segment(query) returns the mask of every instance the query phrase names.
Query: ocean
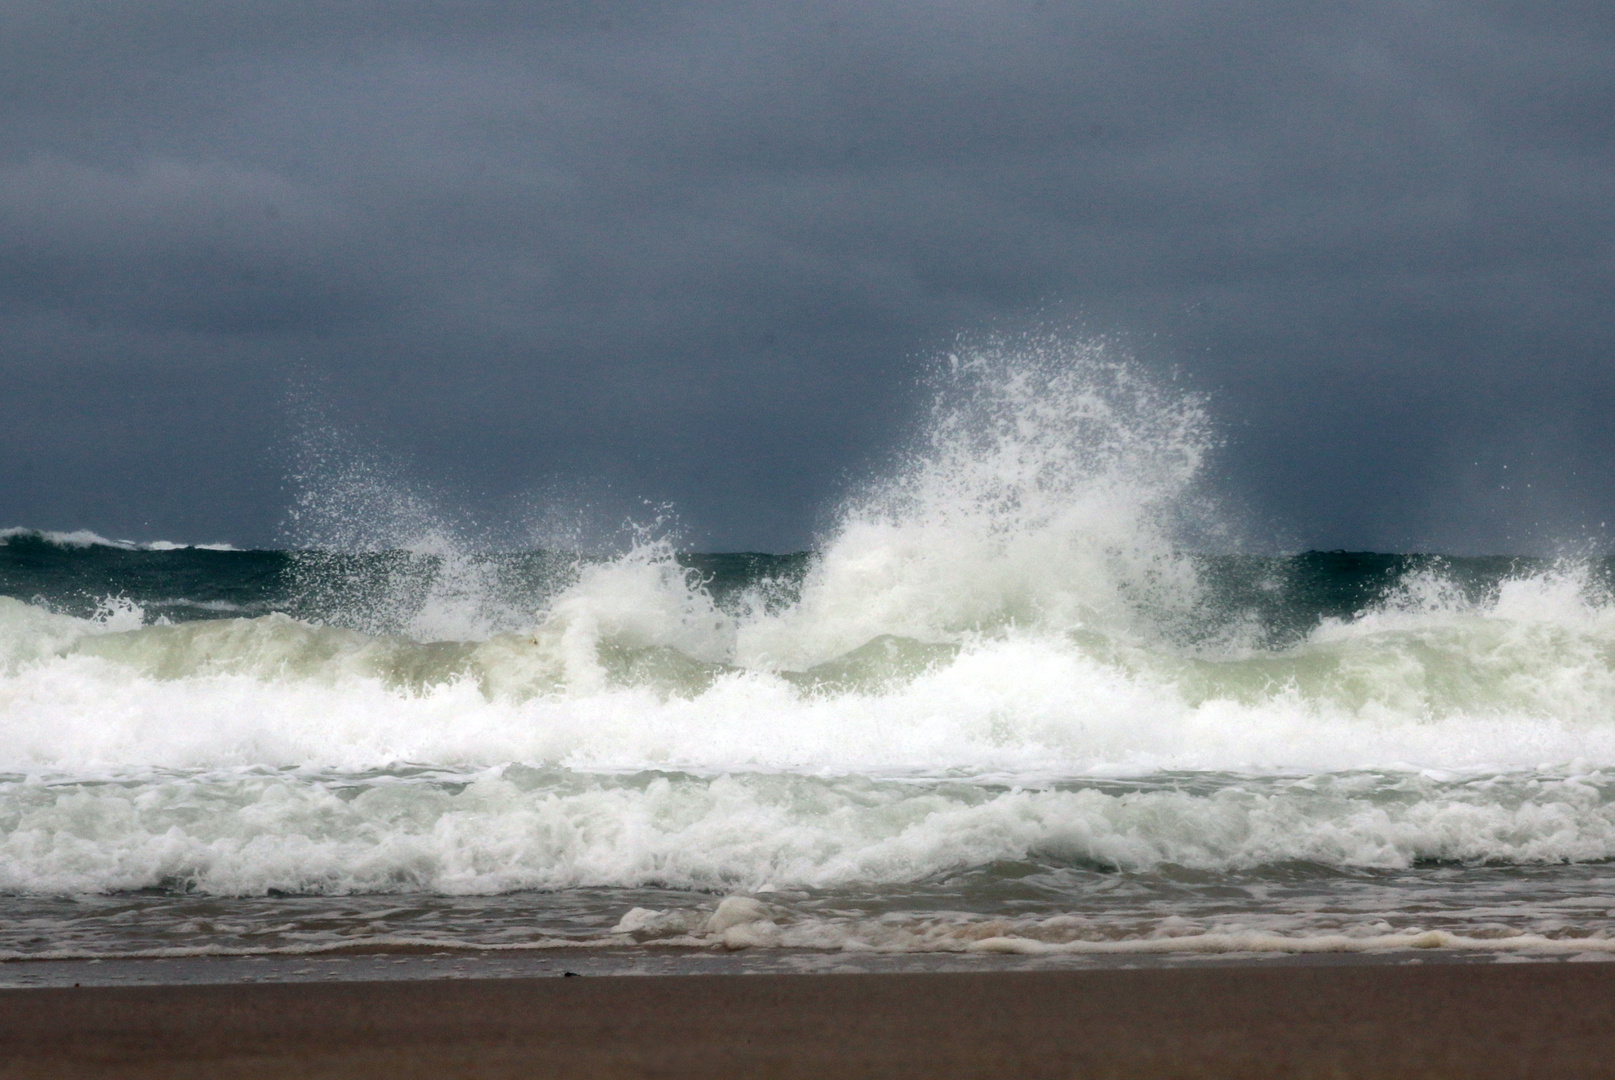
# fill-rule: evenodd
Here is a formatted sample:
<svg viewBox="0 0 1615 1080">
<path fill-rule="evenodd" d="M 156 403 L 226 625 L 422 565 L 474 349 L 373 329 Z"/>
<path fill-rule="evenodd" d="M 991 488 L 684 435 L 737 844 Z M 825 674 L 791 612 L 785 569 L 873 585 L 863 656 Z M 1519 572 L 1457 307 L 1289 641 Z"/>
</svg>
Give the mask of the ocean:
<svg viewBox="0 0 1615 1080">
<path fill-rule="evenodd" d="M 312 540 L 259 551 L 13 528 L 0 534 L 0 958 L 254 957 L 439 949 L 477 955 L 590 948 L 674 958 L 732 951 L 799 956 L 1189 957 L 1430 949 L 1486 956 L 1615 957 L 1615 565 L 1606 559 L 1335 552 L 1251 553 L 1206 484 L 1219 435 L 1205 402 L 1088 346 L 1047 345 L 952 356 L 923 419 L 884 472 L 849 494 L 812 552 L 690 554 L 664 529 L 631 530 L 615 551 L 476 545 L 405 513 L 389 537 L 371 526 L 387 493 L 311 483 L 293 518 Z"/>
</svg>

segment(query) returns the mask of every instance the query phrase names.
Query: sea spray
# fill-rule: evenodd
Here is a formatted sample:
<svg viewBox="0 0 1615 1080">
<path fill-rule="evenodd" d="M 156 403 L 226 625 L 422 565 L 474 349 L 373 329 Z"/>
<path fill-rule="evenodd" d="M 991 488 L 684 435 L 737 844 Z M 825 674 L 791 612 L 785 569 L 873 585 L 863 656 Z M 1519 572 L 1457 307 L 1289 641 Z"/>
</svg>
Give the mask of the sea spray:
<svg viewBox="0 0 1615 1080">
<path fill-rule="evenodd" d="M 996 341 L 949 357 L 949 370 L 937 389 L 925 432 L 887 479 L 851 501 L 803 586 L 800 602 L 778 618 L 753 620 L 739 634 L 739 655 L 750 666 L 803 666 L 828 659 L 882 634 L 922 640 L 960 640 L 965 633 L 994 633 L 1012 626 L 1059 631 L 1090 624 L 1116 632 L 1173 629 L 1200 601 L 1193 564 L 1181 553 L 1197 479 L 1214 436 L 1201 401 L 1169 393 L 1129 364 L 1113 360 L 1101 345 L 1041 338 L 1015 343 Z"/>
</svg>

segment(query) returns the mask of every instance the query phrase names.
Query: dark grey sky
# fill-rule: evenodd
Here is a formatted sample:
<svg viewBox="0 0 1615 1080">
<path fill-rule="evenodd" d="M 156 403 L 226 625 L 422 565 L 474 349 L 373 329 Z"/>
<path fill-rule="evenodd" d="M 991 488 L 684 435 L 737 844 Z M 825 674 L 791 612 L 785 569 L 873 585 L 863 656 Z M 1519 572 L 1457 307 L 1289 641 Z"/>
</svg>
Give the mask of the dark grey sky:
<svg viewBox="0 0 1615 1080">
<path fill-rule="evenodd" d="M 293 398 L 322 400 L 330 422 L 482 521 L 530 518 L 546 498 L 672 501 L 698 546 L 782 549 L 803 547 L 847 478 L 899 437 L 924 366 L 957 336 L 1050 321 L 1123 338 L 1137 356 L 1209 394 L 1229 441 L 1216 466 L 1265 537 L 1285 546 L 1523 550 L 1599 536 L 1615 518 L 1615 20 L 1603 3 L 1004 2 L 703 3 L 8 1 L 0 13 L 0 523 L 148 538 L 271 542 L 287 508 Z"/>
</svg>

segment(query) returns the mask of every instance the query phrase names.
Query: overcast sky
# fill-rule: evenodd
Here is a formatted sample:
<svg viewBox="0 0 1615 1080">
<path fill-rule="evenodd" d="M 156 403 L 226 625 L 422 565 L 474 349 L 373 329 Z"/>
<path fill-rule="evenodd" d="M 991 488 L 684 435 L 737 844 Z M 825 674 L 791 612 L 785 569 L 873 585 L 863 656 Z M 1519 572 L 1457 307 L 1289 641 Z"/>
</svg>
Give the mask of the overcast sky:
<svg viewBox="0 0 1615 1080">
<path fill-rule="evenodd" d="M 844 3 L 325 2 L 7 0 L 0 20 L 0 524 L 259 545 L 283 536 L 294 436 L 312 413 L 453 510 L 493 523 L 541 517 L 544 502 L 673 503 L 694 546 L 783 550 L 808 546 L 840 490 L 901 436 L 925 368 L 958 337 L 1051 322 L 1107 336 L 1208 396 L 1228 440 L 1214 467 L 1262 537 L 1279 546 L 1515 552 L 1604 537 L 1615 520 L 1615 22 L 1606 3 L 868 0 Z"/>
</svg>

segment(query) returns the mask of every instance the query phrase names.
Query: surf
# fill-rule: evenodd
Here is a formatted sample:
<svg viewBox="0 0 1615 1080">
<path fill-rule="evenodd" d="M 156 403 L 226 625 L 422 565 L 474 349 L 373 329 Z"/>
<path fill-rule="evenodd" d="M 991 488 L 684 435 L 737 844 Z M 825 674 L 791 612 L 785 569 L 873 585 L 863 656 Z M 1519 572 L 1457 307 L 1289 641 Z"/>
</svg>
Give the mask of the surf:
<svg viewBox="0 0 1615 1080">
<path fill-rule="evenodd" d="M 1067 953 L 1165 949 L 1393 948 L 1436 931 L 1466 948 L 1489 932 L 1482 910 L 1537 873 L 1508 948 L 1565 949 L 1546 911 L 1599 887 L 1587 874 L 1615 854 L 1615 610 L 1607 561 L 1241 551 L 1207 474 L 1221 438 L 1206 402 L 1091 343 L 1038 337 L 962 348 L 937 369 L 929 409 L 887 469 L 852 493 L 814 551 L 779 555 L 687 553 L 667 529 L 633 528 L 616 554 L 481 547 L 407 491 L 387 526 L 388 480 L 367 473 L 365 543 L 249 552 L 12 529 L 0 537 L 0 887 L 50 909 L 52 896 L 151 894 L 152 919 L 192 896 L 252 905 L 283 897 L 413 897 L 436 912 L 455 897 L 528 898 L 533 948 L 572 942 Z M 1395 916 L 1399 874 L 1445 919 L 1438 928 Z M 1233 886 L 1254 897 L 1237 919 L 1210 915 Z M 175 922 L 179 948 L 235 948 Z M 456 915 L 440 940 L 494 946 Z M 93 952 L 98 916 L 61 915 Z M 1156 897 L 1136 908 L 1101 899 L 1123 886 Z M 339 516 L 333 485 L 304 511 Z M 263 948 L 325 948 L 316 932 Z M 379 943 L 416 940 L 353 928 Z"/>
</svg>

